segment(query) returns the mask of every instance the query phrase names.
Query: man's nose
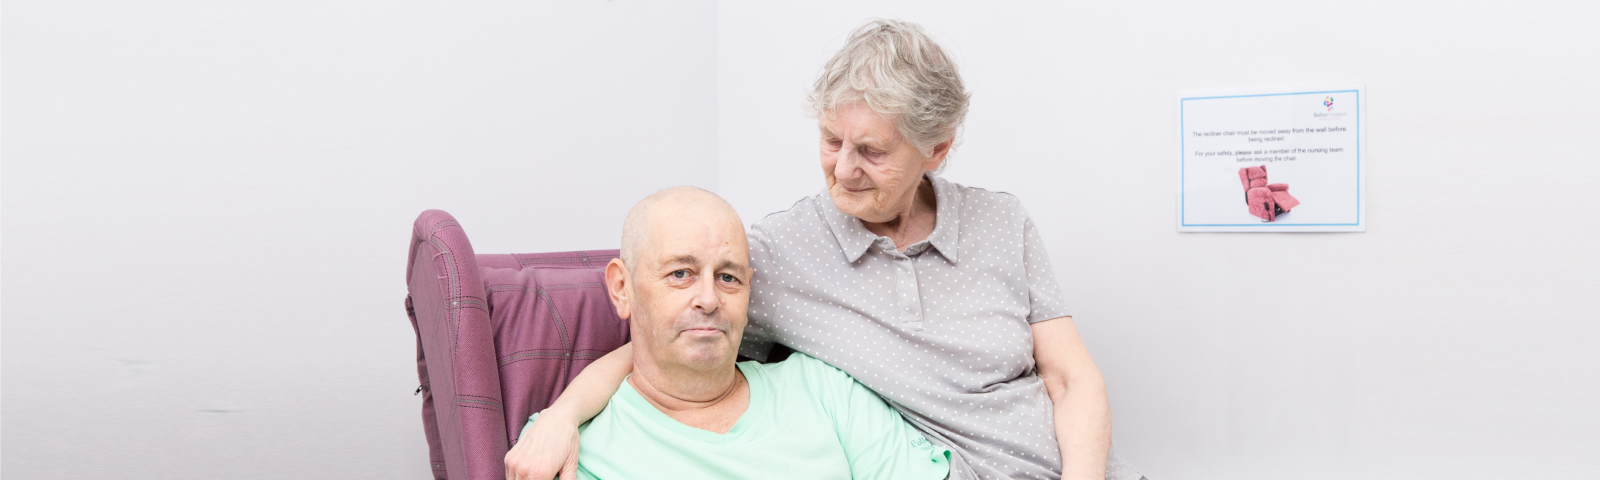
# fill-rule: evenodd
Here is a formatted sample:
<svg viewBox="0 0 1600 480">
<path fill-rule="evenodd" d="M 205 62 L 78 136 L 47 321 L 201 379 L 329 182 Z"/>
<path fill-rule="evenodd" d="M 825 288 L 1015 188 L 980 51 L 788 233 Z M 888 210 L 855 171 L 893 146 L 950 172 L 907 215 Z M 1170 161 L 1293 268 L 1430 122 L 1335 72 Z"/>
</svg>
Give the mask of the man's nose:
<svg viewBox="0 0 1600 480">
<path fill-rule="evenodd" d="M 705 275 L 695 284 L 695 293 L 693 299 L 693 308 L 705 315 L 709 315 L 715 313 L 720 306 L 720 299 L 716 292 L 715 283 L 715 275 Z"/>
</svg>

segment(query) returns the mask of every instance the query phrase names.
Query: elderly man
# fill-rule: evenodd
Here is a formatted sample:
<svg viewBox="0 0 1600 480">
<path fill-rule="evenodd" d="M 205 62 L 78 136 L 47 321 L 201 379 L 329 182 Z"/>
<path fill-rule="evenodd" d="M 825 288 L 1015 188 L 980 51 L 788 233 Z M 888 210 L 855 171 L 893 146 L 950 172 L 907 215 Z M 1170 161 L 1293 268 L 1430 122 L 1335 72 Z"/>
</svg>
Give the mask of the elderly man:
<svg viewBox="0 0 1600 480">
<path fill-rule="evenodd" d="M 874 394 L 840 370 L 800 353 L 774 365 L 735 361 L 745 324 L 751 278 L 746 237 L 741 220 L 729 205 L 712 193 L 682 186 L 651 195 L 632 208 L 624 224 L 621 257 L 606 266 L 606 285 L 620 318 L 629 319 L 633 343 L 632 372 L 601 413 L 582 427 L 575 472 L 579 478 L 617 479 L 670 478 L 943 479 L 949 474 L 948 450 L 933 445 Z M 507 455 L 508 479 L 522 480 L 539 477 L 520 461 L 531 453 L 515 449 Z M 561 477 L 571 478 L 570 467 Z"/>
</svg>

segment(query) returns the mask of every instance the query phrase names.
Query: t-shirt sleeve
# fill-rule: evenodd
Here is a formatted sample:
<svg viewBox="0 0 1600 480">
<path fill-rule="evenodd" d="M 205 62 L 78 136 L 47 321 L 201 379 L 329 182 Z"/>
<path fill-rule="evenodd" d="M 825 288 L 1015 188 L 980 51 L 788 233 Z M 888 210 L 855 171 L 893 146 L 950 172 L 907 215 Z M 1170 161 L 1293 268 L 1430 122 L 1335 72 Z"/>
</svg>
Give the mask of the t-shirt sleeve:
<svg viewBox="0 0 1600 480">
<path fill-rule="evenodd" d="M 1024 259 L 1023 264 L 1025 271 L 1030 312 L 1027 319 L 1030 324 L 1071 315 L 1070 314 L 1057 283 L 1055 272 L 1045 248 L 1043 241 L 1033 221 L 1019 205 L 1017 209 L 1024 218 Z"/>
<path fill-rule="evenodd" d="M 819 360 L 797 353 L 788 362 L 802 362 L 832 418 L 839 441 L 845 452 L 853 479 L 943 479 L 948 476 L 950 451 L 929 441 L 872 391 L 842 371 Z"/>
<path fill-rule="evenodd" d="M 766 362 L 776 341 L 769 320 L 774 318 L 775 306 L 771 300 L 775 295 L 776 284 L 768 278 L 776 268 L 768 246 L 769 240 L 764 232 L 758 226 L 751 229 L 748 235 L 748 240 L 751 266 L 754 271 L 751 280 L 751 293 L 747 311 L 748 322 L 741 340 L 739 354 L 761 362 Z"/>
</svg>

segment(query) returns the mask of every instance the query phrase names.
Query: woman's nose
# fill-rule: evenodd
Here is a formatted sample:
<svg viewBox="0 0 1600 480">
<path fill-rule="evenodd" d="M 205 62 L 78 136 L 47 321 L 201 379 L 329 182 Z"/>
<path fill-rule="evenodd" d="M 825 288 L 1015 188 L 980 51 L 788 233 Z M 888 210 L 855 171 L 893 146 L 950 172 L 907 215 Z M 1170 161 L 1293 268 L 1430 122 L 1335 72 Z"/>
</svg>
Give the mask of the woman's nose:
<svg viewBox="0 0 1600 480">
<path fill-rule="evenodd" d="M 854 179 L 859 171 L 858 162 L 852 149 L 845 148 L 841 148 L 835 153 L 834 174 L 835 179 L 842 180 Z"/>
</svg>

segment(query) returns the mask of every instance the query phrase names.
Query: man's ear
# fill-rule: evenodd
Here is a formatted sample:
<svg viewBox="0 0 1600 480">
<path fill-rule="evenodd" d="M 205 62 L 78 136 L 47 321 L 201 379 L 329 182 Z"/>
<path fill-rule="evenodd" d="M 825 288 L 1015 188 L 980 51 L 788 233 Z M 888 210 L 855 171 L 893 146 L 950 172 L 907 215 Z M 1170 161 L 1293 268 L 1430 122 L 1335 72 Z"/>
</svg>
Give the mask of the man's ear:
<svg viewBox="0 0 1600 480">
<path fill-rule="evenodd" d="M 619 317 L 627 321 L 631 316 L 631 277 L 625 264 L 618 258 L 610 261 L 607 265 L 605 271 L 606 286 L 611 300 Z"/>
</svg>

